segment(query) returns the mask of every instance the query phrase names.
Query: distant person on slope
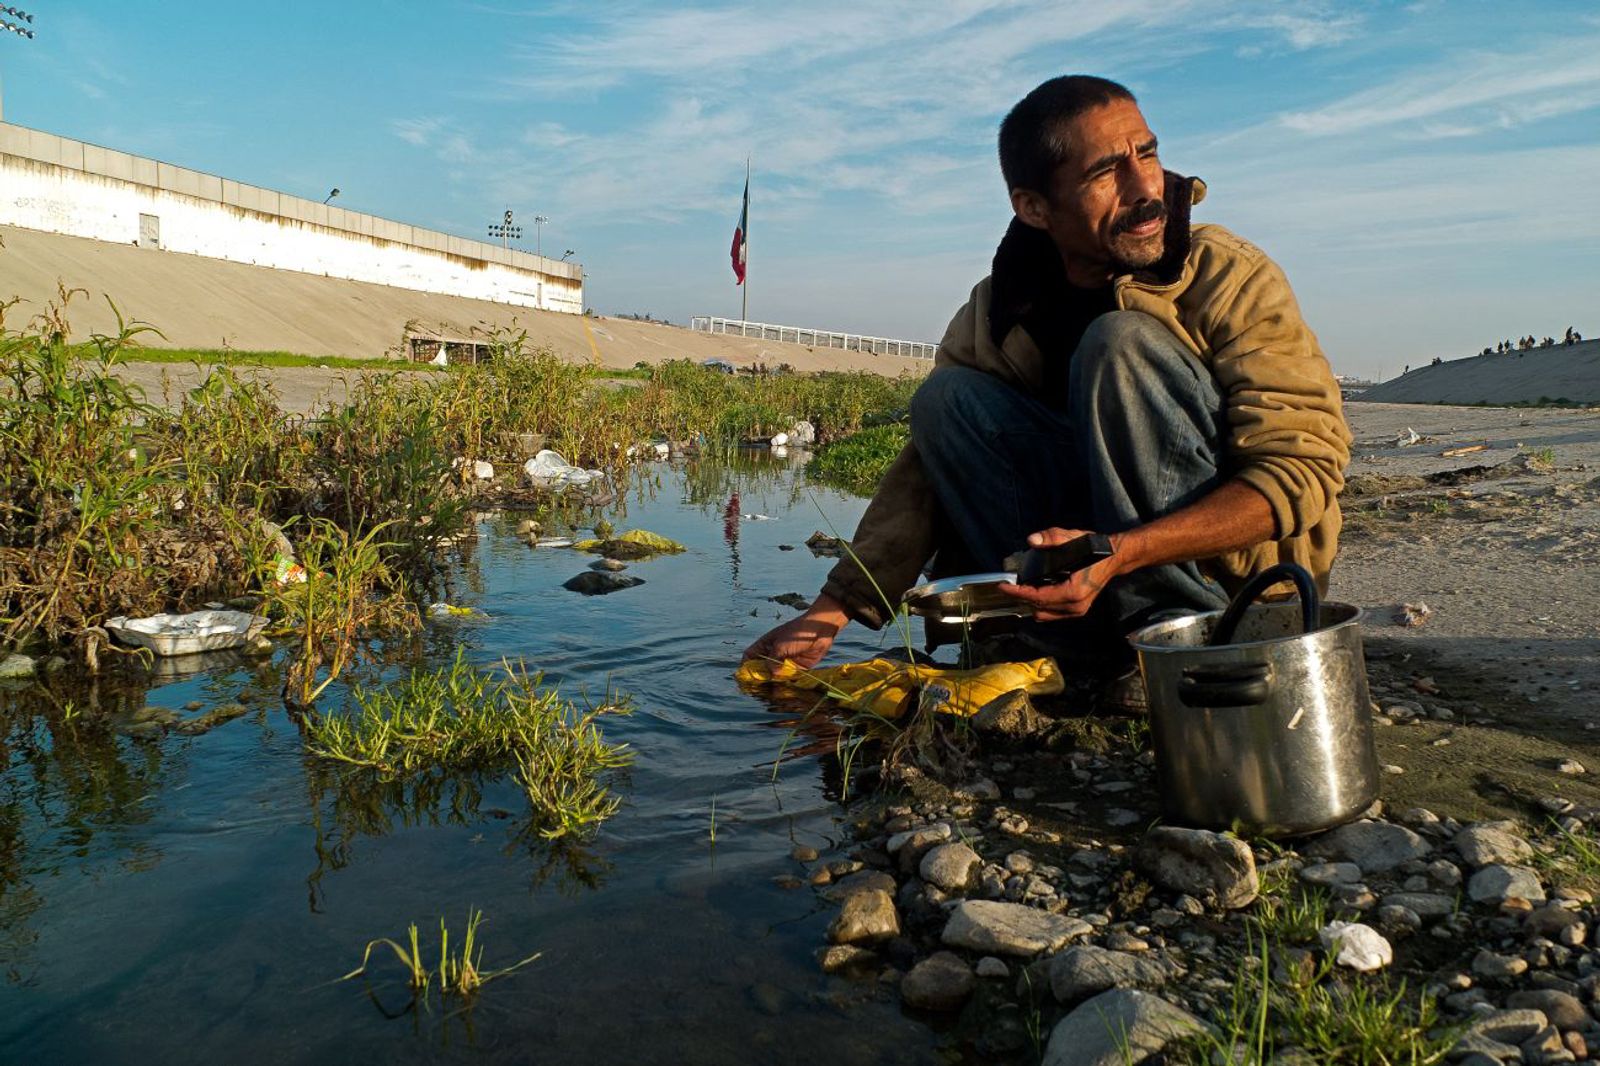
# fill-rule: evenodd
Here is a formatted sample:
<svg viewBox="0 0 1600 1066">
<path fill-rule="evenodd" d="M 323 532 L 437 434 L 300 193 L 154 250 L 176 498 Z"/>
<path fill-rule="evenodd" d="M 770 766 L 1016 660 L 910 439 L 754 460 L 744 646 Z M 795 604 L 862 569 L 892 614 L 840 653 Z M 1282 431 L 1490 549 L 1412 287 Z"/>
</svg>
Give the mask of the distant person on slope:
<svg viewBox="0 0 1600 1066">
<path fill-rule="evenodd" d="M 1280 269 L 1259 249 L 1219 226 L 1189 223 L 1204 183 L 1163 169 L 1155 139 L 1129 90 L 1105 79 L 1070 75 L 1045 82 L 1016 105 L 1000 128 L 999 158 L 1015 216 L 994 257 L 992 270 L 951 322 L 937 352 L 935 367 L 911 403 L 911 442 L 890 467 L 851 540 L 855 557 L 837 563 L 810 610 L 759 638 L 744 654 L 816 665 L 849 620 L 880 628 L 931 559 L 935 575 L 1001 571 L 1004 557 L 1029 545 L 1061 545 L 1090 530 L 1110 534 L 1115 553 L 1056 586 L 1006 588 L 1037 611 L 1016 637 L 1049 653 L 1094 647 L 1110 674 L 1132 665 L 1124 637 L 1130 629 L 1169 614 L 1217 609 L 1250 576 L 1281 560 L 1299 562 L 1325 586 L 1342 522 L 1337 501 L 1350 443 L 1337 382 Z"/>
</svg>

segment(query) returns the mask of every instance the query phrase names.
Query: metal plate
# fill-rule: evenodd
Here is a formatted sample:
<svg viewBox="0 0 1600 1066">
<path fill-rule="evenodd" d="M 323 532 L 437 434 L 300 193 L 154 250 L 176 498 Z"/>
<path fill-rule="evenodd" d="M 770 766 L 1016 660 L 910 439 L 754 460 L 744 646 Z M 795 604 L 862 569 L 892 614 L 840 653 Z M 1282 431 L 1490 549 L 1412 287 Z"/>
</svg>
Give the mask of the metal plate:
<svg viewBox="0 0 1600 1066">
<path fill-rule="evenodd" d="M 1015 573 L 1001 572 L 950 577 L 917 586 L 907 591 L 901 601 L 909 613 L 932 618 L 948 624 L 971 623 L 982 619 L 1000 617 L 1028 618 L 1034 615 L 1033 605 L 1008 595 L 998 589 L 999 584 L 1014 584 L 1018 578 Z"/>
</svg>

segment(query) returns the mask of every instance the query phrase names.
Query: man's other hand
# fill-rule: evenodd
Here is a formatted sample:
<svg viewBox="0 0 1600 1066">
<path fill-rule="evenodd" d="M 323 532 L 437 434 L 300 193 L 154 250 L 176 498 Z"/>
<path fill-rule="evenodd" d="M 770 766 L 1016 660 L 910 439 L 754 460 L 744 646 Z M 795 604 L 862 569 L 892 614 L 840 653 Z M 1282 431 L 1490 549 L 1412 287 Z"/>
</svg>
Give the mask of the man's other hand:
<svg viewBox="0 0 1600 1066">
<path fill-rule="evenodd" d="M 813 667 L 824 658 L 841 628 L 848 622 L 849 617 L 839 602 L 824 594 L 819 594 L 811 607 L 798 617 L 782 624 L 763 635 L 745 650 L 742 659 L 747 660 L 757 658 L 778 661 L 787 659 L 806 669 Z"/>
<path fill-rule="evenodd" d="M 1034 605 L 1036 618 L 1042 622 L 1081 617 L 1086 614 L 1100 593 L 1111 580 L 1123 572 L 1120 555 L 1114 554 L 1074 573 L 1058 584 L 1039 586 L 1004 584 L 998 586 L 1002 592 Z M 1029 547 L 1059 547 L 1087 534 L 1091 531 L 1051 528 L 1028 535 Z"/>
</svg>

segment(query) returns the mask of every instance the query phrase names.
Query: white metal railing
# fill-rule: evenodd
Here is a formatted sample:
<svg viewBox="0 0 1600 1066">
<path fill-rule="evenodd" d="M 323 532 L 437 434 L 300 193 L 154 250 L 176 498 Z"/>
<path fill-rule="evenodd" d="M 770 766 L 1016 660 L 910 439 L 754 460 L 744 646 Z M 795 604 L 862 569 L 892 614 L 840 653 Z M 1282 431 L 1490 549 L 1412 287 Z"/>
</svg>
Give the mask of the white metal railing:
<svg viewBox="0 0 1600 1066">
<path fill-rule="evenodd" d="M 695 331 L 755 338 L 882 355 L 892 355 L 916 358 L 932 359 L 937 349 L 935 344 L 869 336 L 811 328 L 787 326 L 703 316 L 691 318 L 690 328 Z"/>
</svg>

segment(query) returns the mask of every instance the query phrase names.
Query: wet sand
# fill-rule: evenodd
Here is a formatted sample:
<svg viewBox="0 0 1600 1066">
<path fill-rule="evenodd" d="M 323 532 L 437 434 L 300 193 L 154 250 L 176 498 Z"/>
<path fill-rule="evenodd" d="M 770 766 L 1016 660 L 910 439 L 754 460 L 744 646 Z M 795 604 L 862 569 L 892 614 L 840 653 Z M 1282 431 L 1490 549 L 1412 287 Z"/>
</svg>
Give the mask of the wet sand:
<svg viewBox="0 0 1600 1066">
<path fill-rule="evenodd" d="M 1351 403 L 1346 414 L 1356 439 L 1344 502 L 1347 524 L 1332 582 L 1332 597 L 1369 609 L 1364 631 L 1378 705 L 1422 700 L 1454 716 L 1379 729 L 1381 760 L 1406 772 L 1385 778 L 1384 796 L 1394 810 L 1421 804 L 1465 818 L 1520 809 L 1543 797 L 1562 796 L 1580 803 L 1600 803 L 1600 591 L 1600 409 L 1498 409 Z M 1424 603 L 1432 610 L 1421 626 L 1398 625 L 1393 606 Z M 1590 772 L 1574 775 L 1554 769 L 1563 758 L 1574 758 Z M 1487 444 L 1465 456 L 1440 453 Z M 1412 430 L 1423 439 L 1402 447 Z"/>
</svg>

